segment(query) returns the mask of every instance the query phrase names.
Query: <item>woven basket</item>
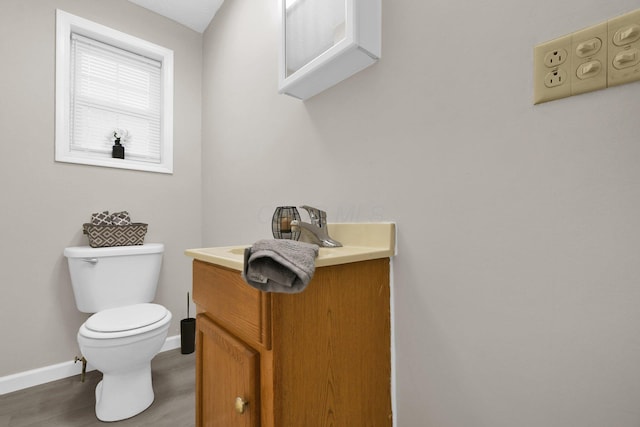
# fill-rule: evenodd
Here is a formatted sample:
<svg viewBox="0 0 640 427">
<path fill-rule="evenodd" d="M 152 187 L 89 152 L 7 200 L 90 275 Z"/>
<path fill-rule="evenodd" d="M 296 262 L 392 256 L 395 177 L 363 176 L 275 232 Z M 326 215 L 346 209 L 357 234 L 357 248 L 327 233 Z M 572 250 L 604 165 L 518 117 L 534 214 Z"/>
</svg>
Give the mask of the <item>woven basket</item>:
<svg viewBox="0 0 640 427">
<path fill-rule="evenodd" d="M 86 222 L 83 226 L 83 233 L 87 235 L 89 240 L 90 247 L 106 247 L 119 246 L 142 245 L 147 231 L 148 224 L 144 223 L 133 223 L 129 225 L 94 225 Z"/>
</svg>

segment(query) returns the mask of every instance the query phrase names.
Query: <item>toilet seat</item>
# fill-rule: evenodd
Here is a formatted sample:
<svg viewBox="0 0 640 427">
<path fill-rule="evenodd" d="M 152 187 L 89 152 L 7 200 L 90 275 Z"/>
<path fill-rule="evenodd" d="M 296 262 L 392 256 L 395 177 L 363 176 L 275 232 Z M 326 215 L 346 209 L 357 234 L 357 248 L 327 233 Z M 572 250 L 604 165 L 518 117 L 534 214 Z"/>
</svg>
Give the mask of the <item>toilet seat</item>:
<svg viewBox="0 0 640 427">
<path fill-rule="evenodd" d="M 97 332 L 117 332 L 140 328 L 151 324 L 161 320 L 166 316 L 167 309 L 161 305 L 155 304 L 144 303 L 104 310 L 93 315 L 86 322 L 86 327 L 91 330 Z"/>
<path fill-rule="evenodd" d="M 156 304 L 144 303 L 104 310 L 93 315 L 80 327 L 79 334 L 87 338 L 100 339 L 113 339 L 137 335 L 160 328 L 167 324 L 171 319 L 170 312 L 163 306 Z"/>
</svg>

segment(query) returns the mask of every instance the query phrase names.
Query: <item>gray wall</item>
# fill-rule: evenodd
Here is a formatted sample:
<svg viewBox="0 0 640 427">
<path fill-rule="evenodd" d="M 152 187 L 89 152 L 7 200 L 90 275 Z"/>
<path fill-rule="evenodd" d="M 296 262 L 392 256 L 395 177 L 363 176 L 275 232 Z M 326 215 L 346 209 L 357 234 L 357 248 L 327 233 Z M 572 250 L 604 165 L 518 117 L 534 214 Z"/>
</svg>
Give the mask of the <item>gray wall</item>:
<svg viewBox="0 0 640 427">
<path fill-rule="evenodd" d="M 3 141 L 0 145 L 0 192 L 1 196 L 0 231 L 0 376 L 71 360 L 79 353 L 76 340 L 77 330 L 87 316 L 76 310 L 63 250 L 67 246 L 88 244 L 81 232 L 81 225 L 88 220 L 92 212 L 103 210 L 128 210 L 134 220 L 149 223 L 148 242 L 164 242 L 166 249 L 156 301 L 170 309 L 175 317 L 168 335 L 179 334 L 179 319 L 185 316 L 186 291 L 190 289 L 190 261 L 183 254 L 184 248 L 201 246 L 201 95 L 202 35 L 123 0 L 2 0 L 0 7 L 0 130 Z M 54 162 L 55 24 L 56 7 L 174 50 L 175 67 L 174 140 L 174 174 L 170 175 L 104 168 Z"/>
<path fill-rule="evenodd" d="M 640 167 L 640 123 L 637 112 L 640 82 L 538 106 L 532 106 L 532 49 L 536 44 L 607 19 L 638 7 L 638 1 L 552 0 L 425 1 L 383 0 L 383 58 L 375 65 L 305 103 L 277 94 L 277 1 L 227 0 L 204 36 L 203 121 L 204 245 L 246 244 L 269 235 L 269 218 L 277 204 L 310 204 L 325 208 L 331 221 L 395 220 L 399 226 L 398 255 L 394 261 L 398 426 L 461 427 L 637 427 L 640 423 Z"/>
</svg>

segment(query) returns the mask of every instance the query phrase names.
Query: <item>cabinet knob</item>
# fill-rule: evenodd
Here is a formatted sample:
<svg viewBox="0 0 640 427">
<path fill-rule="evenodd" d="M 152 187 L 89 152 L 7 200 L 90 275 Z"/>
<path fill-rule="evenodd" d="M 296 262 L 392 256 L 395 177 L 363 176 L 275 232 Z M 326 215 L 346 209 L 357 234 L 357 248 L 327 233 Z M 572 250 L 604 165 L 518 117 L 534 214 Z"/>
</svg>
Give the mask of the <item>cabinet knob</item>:
<svg viewBox="0 0 640 427">
<path fill-rule="evenodd" d="M 235 402 L 235 409 L 238 414 L 242 414 L 245 412 L 245 408 L 248 404 L 248 402 L 244 400 L 244 399 L 240 397 L 236 397 Z"/>
</svg>

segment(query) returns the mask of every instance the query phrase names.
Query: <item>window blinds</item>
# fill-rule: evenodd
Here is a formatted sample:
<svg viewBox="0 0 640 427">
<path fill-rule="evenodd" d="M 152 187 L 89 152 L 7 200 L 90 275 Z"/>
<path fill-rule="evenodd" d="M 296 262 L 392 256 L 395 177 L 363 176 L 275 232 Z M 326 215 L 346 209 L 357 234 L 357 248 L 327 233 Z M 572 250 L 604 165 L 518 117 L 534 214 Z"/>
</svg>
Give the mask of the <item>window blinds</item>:
<svg viewBox="0 0 640 427">
<path fill-rule="evenodd" d="M 161 162 L 161 62 L 73 33 L 71 37 L 71 97 L 70 108 L 71 150 L 110 155 L 113 139 L 110 137 L 115 129 L 127 129 L 131 138 L 125 143 L 127 159 L 156 163 Z"/>
</svg>

